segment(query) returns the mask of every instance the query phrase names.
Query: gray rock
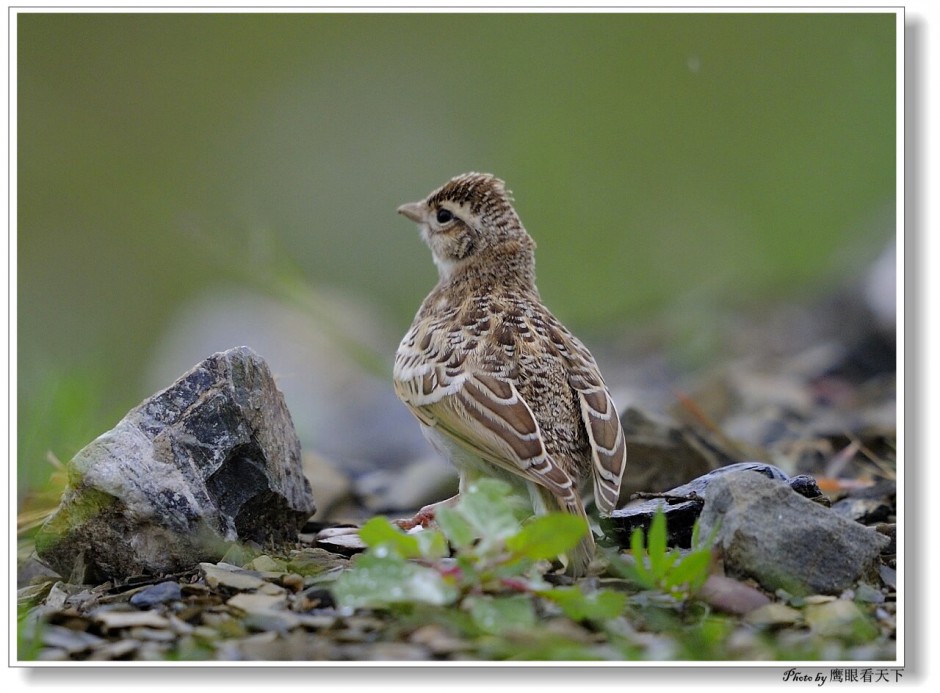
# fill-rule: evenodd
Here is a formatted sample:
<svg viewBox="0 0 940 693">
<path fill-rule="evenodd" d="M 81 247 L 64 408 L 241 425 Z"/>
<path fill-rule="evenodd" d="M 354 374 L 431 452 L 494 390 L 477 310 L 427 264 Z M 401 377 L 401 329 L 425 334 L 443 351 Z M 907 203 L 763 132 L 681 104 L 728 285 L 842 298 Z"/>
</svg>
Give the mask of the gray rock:
<svg viewBox="0 0 940 693">
<path fill-rule="evenodd" d="M 317 547 L 345 556 L 350 556 L 365 551 L 367 547 L 358 534 L 358 528 L 339 527 L 326 529 L 318 533 L 316 539 Z"/>
<path fill-rule="evenodd" d="M 44 646 L 62 649 L 70 654 L 76 654 L 85 651 L 105 642 L 103 638 L 88 632 L 80 631 L 57 625 L 46 625 L 42 631 L 42 641 Z"/>
<path fill-rule="evenodd" d="M 775 466 L 754 461 L 731 464 L 717 468 L 684 484 L 663 493 L 635 493 L 636 498 L 624 507 L 613 511 L 609 517 L 599 519 L 605 535 L 614 539 L 622 546 L 628 547 L 634 529 L 640 528 L 648 532 L 656 512 L 661 511 L 665 515 L 668 531 L 667 543 L 684 548 L 690 548 L 695 523 L 704 505 L 704 492 L 708 485 L 719 476 L 744 470 L 760 474 L 768 478 L 783 481 L 797 493 L 818 502 L 828 501 L 823 495 L 814 479 L 806 475 L 791 477 Z"/>
<path fill-rule="evenodd" d="M 182 571 L 201 561 L 217 561 L 233 541 L 292 540 L 315 508 L 309 484 L 301 470 L 300 447 L 288 410 L 265 362 L 249 348 L 241 347 L 212 355 L 168 387 L 131 410 L 118 425 L 86 446 L 67 464 L 68 484 L 58 509 L 36 535 L 38 556 L 72 583 Z"/>
<path fill-rule="evenodd" d="M 91 613 L 91 618 L 105 630 L 117 630 L 135 627 L 144 627 L 162 629 L 166 628 L 171 624 L 167 618 L 153 611 L 130 611 L 108 610 L 101 608 Z"/>
<path fill-rule="evenodd" d="M 178 582 L 172 581 L 165 581 L 148 587 L 134 594 L 129 600 L 132 605 L 141 609 L 172 601 L 180 600 L 182 596 L 181 588 Z"/>
<path fill-rule="evenodd" d="M 875 531 L 841 517 L 821 505 L 794 493 L 786 483 L 747 471 L 722 475 L 714 479 L 704 492 L 705 505 L 700 518 L 703 538 L 716 531 L 716 544 L 721 550 L 726 572 L 737 577 L 752 577 L 770 591 L 782 588 L 793 594 L 836 594 L 851 586 L 860 579 L 877 574 L 879 554 L 888 539 Z"/>
<path fill-rule="evenodd" d="M 227 587 L 238 590 L 246 590 L 257 589 L 264 585 L 264 581 L 257 572 L 243 570 L 235 566 L 222 563 L 216 564 L 202 563 L 198 566 L 210 588 Z"/>
</svg>

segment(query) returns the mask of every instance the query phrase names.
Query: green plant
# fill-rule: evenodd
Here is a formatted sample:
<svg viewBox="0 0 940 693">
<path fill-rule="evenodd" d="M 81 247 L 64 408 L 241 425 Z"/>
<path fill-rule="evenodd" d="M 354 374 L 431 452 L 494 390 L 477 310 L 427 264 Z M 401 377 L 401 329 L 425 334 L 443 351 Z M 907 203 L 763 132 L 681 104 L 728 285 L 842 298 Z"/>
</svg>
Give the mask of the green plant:
<svg viewBox="0 0 940 693">
<path fill-rule="evenodd" d="M 509 486 L 497 480 L 482 479 L 469 487 L 454 507 L 441 507 L 436 515 L 439 528 L 407 534 L 383 517 L 373 518 L 362 527 L 359 534 L 369 548 L 346 573 L 339 577 L 332 589 L 339 606 L 350 608 L 410 608 L 416 604 L 455 607 L 461 612 L 462 630 L 466 630 L 468 619 L 475 634 L 503 634 L 533 627 L 538 613 L 547 609 L 577 621 L 602 621 L 622 614 L 627 595 L 611 590 L 582 591 L 578 586 L 553 587 L 544 577 L 548 561 L 574 547 L 588 529 L 584 521 L 569 514 L 553 513 L 521 522 L 512 506 Z"/>
<path fill-rule="evenodd" d="M 629 557 L 610 556 L 610 568 L 644 589 L 660 591 L 679 601 L 684 601 L 692 597 L 708 578 L 711 561 L 711 541 L 701 542 L 698 523 L 694 524 L 691 550 L 685 552 L 667 547 L 667 534 L 666 519 L 662 510 L 658 509 L 645 536 L 642 529 L 636 528 L 631 535 Z"/>
</svg>

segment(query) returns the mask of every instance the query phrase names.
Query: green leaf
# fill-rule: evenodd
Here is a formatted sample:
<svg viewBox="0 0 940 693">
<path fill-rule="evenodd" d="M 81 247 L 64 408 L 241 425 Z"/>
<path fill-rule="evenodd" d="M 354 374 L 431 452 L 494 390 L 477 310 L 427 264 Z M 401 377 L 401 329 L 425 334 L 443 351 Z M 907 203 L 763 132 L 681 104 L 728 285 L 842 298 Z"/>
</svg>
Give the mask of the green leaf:
<svg viewBox="0 0 940 693">
<path fill-rule="evenodd" d="M 655 579 L 662 579 L 668 569 L 668 565 L 665 559 L 667 550 L 666 545 L 666 522 L 664 514 L 660 508 L 655 513 L 647 537 L 647 551 L 649 558 L 651 571 Z"/>
<path fill-rule="evenodd" d="M 411 533 L 407 533 L 396 526 L 383 516 L 378 516 L 371 519 L 360 529 L 359 536 L 371 549 L 383 545 L 404 558 L 438 558 L 448 555 L 447 543 L 444 537 L 439 531 L 427 529 Z"/>
<path fill-rule="evenodd" d="M 543 597 L 552 601 L 558 605 L 569 618 L 576 621 L 588 620 L 601 621 L 619 616 L 627 604 L 627 596 L 622 593 L 610 590 L 600 590 L 587 594 L 583 593 L 578 587 L 561 587 L 538 593 Z"/>
<path fill-rule="evenodd" d="M 588 530 L 588 526 L 584 519 L 567 513 L 554 513 L 537 517 L 523 527 L 522 531 L 507 539 L 506 544 L 507 548 L 517 555 L 535 560 L 553 558 L 575 547 Z"/>
<path fill-rule="evenodd" d="M 631 553 L 635 559 L 643 558 L 645 554 L 645 536 L 643 530 L 638 527 L 633 530 L 630 539 L 630 549 Z"/>
<path fill-rule="evenodd" d="M 472 526 L 455 509 L 448 507 L 439 507 L 435 514 L 435 520 L 451 544 L 457 549 L 465 549 L 472 546 L 477 537 Z"/>
<path fill-rule="evenodd" d="M 505 483 L 496 479 L 481 478 L 471 484 L 467 490 L 461 493 L 461 498 L 456 509 L 461 515 L 478 533 L 483 545 L 488 546 L 501 543 L 519 531 L 520 525 L 513 512 L 510 497 L 511 488 Z"/>
<path fill-rule="evenodd" d="M 663 575 L 659 578 L 662 579 L 669 574 L 673 567 L 680 558 L 680 553 L 676 550 L 669 550 L 662 558 L 662 569 Z"/>
<path fill-rule="evenodd" d="M 421 555 L 419 543 L 415 536 L 406 534 L 383 516 L 376 516 L 365 523 L 359 531 L 359 536 L 366 545 L 372 548 L 384 545 L 403 557 L 407 558 L 420 557 Z"/>
<path fill-rule="evenodd" d="M 444 536 L 440 531 L 431 529 L 425 529 L 409 535 L 413 537 L 417 540 L 421 557 L 428 559 L 441 558 L 449 555 L 449 551 L 447 541 Z"/>
<path fill-rule="evenodd" d="M 349 608 L 372 607 L 382 607 L 400 603 L 412 603 L 417 602 L 438 605 L 452 604 L 458 597 L 458 589 L 435 570 L 406 560 L 397 554 L 388 552 L 388 547 L 384 545 L 359 557 L 353 566 L 339 577 L 331 588 L 335 599 L 340 606 Z"/>
<path fill-rule="evenodd" d="M 464 601 L 469 610 L 472 618 L 477 627 L 484 632 L 494 634 L 500 634 L 510 631 L 521 631 L 533 628 L 536 623 L 536 617 L 533 601 L 528 595 L 515 595 L 504 597 L 474 596 Z"/>
<path fill-rule="evenodd" d="M 632 566 L 625 566 L 631 574 L 631 578 L 645 588 L 650 589 L 654 587 L 656 582 L 652 573 L 646 565 L 645 559 L 646 555 L 644 548 L 644 534 L 643 530 L 639 528 L 635 528 L 631 535 L 630 545 L 630 551 L 634 561 Z"/>
<path fill-rule="evenodd" d="M 708 577 L 711 560 L 711 552 L 706 549 L 700 549 L 692 552 L 685 556 L 681 560 L 667 575 L 664 581 L 664 586 L 669 589 L 673 589 L 685 585 L 692 591 L 701 586 Z"/>
</svg>

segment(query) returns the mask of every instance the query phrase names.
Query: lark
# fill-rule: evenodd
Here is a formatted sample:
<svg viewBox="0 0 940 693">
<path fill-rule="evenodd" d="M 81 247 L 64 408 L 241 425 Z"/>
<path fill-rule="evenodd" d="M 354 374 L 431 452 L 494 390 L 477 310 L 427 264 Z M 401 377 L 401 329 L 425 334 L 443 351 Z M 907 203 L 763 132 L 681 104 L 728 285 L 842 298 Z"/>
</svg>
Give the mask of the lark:
<svg viewBox="0 0 940 693">
<path fill-rule="evenodd" d="M 414 521 L 431 520 L 437 506 L 454 503 L 476 479 L 485 476 L 501 478 L 529 499 L 536 515 L 559 510 L 587 519 L 582 498 L 585 483 L 592 482 L 595 505 L 602 516 L 615 509 L 626 462 L 626 448 L 617 410 L 591 353 L 543 304 L 535 283 L 535 243 L 520 221 L 503 181 L 489 174 L 468 173 L 453 178 L 421 201 L 400 206 L 398 212 L 416 223 L 438 269 L 439 281 L 424 301 L 396 353 L 394 372 L 395 392 L 417 418 L 428 441 L 456 467 L 459 475 L 459 495 L 421 509 Z M 568 575 L 584 575 L 596 549 L 591 532 L 564 558 Z"/>
</svg>

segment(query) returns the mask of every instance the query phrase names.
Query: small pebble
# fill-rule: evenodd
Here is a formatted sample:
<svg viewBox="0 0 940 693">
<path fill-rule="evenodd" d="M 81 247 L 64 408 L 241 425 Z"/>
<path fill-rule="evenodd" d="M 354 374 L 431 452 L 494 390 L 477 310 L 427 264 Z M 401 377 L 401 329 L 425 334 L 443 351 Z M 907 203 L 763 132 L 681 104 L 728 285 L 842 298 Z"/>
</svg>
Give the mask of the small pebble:
<svg viewBox="0 0 940 693">
<path fill-rule="evenodd" d="M 261 594 L 276 596 L 282 596 L 286 594 L 286 590 L 281 586 L 268 582 L 266 582 L 258 588 L 257 592 Z"/>
<path fill-rule="evenodd" d="M 68 652 L 60 648 L 44 648 L 37 654 L 37 660 L 42 661 L 66 661 L 71 659 Z"/>
<path fill-rule="evenodd" d="M 221 585 L 227 587 L 238 590 L 244 590 L 257 589 L 265 584 L 263 579 L 239 568 L 225 564 L 200 563 L 199 567 L 205 577 L 207 585 L 211 588 L 215 588 Z"/>
<path fill-rule="evenodd" d="M 91 614 L 91 618 L 106 630 L 136 627 L 167 628 L 170 623 L 168 619 L 152 611 L 106 611 L 100 610 Z"/>
<path fill-rule="evenodd" d="M 96 661 L 106 661 L 120 658 L 130 654 L 140 646 L 141 642 L 127 638 L 120 640 L 107 643 L 107 644 L 97 648 L 89 655 L 89 660 Z"/>
<path fill-rule="evenodd" d="M 283 634 L 302 625 L 300 619 L 297 615 L 287 611 L 282 610 L 280 611 L 259 611 L 248 614 L 243 621 L 248 630 L 265 632 L 272 631 Z"/>
<path fill-rule="evenodd" d="M 267 555 L 262 555 L 256 557 L 247 564 L 246 563 L 246 568 L 262 572 L 283 572 L 283 563 L 276 561 L 271 557 Z"/>
<path fill-rule="evenodd" d="M 59 610 L 63 608 L 67 599 L 70 595 L 68 590 L 65 584 L 61 582 L 56 582 L 51 588 L 45 601 L 45 605 L 52 609 Z"/>
<path fill-rule="evenodd" d="M 897 589 L 897 575 L 895 569 L 884 565 L 879 566 L 879 574 L 884 584 L 891 589 Z"/>
<path fill-rule="evenodd" d="M 763 592 L 742 582 L 726 576 L 716 575 L 710 575 L 698 592 L 698 596 L 712 606 L 725 612 L 743 615 L 768 604 L 770 600 Z"/>
<path fill-rule="evenodd" d="M 180 600 L 182 597 L 181 588 L 178 582 L 172 581 L 166 581 L 151 586 L 133 595 L 130 599 L 130 603 L 139 608 L 149 608 L 166 602 Z"/>
<path fill-rule="evenodd" d="M 172 630 L 166 629 L 161 629 L 145 627 L 140 626 L 129 629 L 128 634 L 132 639 L 143 641 L 172 642 L 176 640 L 176 635 Z"/>
<path fill-rule="evenodd" d="M 364 551 L 367 547 L 357 533 L 353 534 L 343 534 L 326 537 L 317 536 L 317 546 L 338 554 L 348 556 Z"/>
<path fill-rule="evenodd" d="M 300 575 L 296 573 L 290 573 L 284 575 L 281 579 L 281 585 L 295 593 L 301 591 L 305 585 L 304 578 Z"/>
<path fill-rule="evenodd" d="M 825 595 L 817 594 L 815 595 L 809 595 L 804 598 L 804 602 L 808 605 L 815 605 L 822 604 L 835 601 L 837 597 L 830 595 Z"/>
<path fill-rule="evenodd" d="M 227 604 L 232 607 L 248 613 L 270 610 L 283 607 L 287 601 L 285 595 L 269 595 L 258 593 L 239 593 L 228 600 Z"/>
<path fill-rule="evenodd" d="M 104 642 L 103 638 L 87 632 L 74 630 L 63 626 L 53 625 L 47 625 L 42 632 L 42 641 L 45 646 L 63 650 L 68 653 L 77 653 L 87 650 Z"/>
<path fill-rule="evenodd" d="M 784 604 L 777 602 L 773 602 L 752 611 L 746 615 L 745 621 L 753 625 L 769 626 L 780 625 L 787 625 L 795 623 L 801 620 L 802 616 L 800 611 Z"/>
<path fill-rule="evenodd" d="M 862 639 L 869 639 L 875 635 L 871 631 L 875 628 L 866 618 L 855 602 L 842 600 L 835 600 L 830 602 L 808 605 L 804 612 L 805 622 L 814 633 L 826 637 L 837 637 L 850 636 Z"/>
<path fill-rule="evenodd" d="M 860 583 L 855 592 L 855 599 L 858 601 L 870 603 L 880 604 L 885 601 L 885 596 L 882 591 L 866 583 Z"/>
</svg>

